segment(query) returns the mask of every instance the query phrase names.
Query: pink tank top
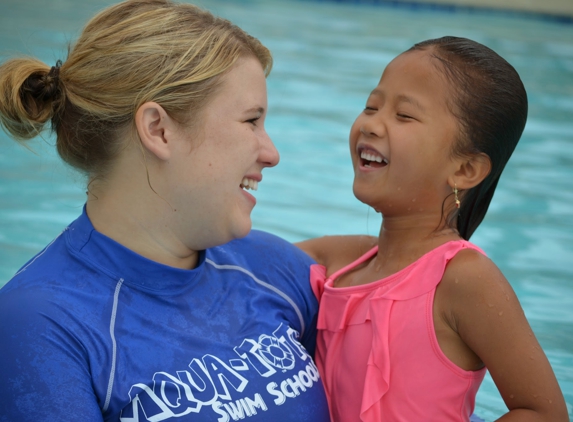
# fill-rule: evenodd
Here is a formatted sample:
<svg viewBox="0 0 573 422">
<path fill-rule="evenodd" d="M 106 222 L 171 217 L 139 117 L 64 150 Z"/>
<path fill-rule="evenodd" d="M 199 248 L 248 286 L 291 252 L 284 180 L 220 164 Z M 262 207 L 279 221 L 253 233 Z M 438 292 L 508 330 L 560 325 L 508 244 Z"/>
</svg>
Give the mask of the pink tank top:
<svg viewBox="0 0 573 422">
<path fill-rule="evenodd" d="M 468 248 L 483 252 L 469 242 L 461 240 L 446 243 L 438 247 L 397 273 L 369 284 L 335 289 L 333 280 L 376 254 L 377 246 L 354 262 L 327 278 L 324 266 L 314 265 L 311 269 L 311 285 L 320 302 L 316 359 L 328 396 L 332 420 L 336 422 L 413 421 L 468 421 L 474 408 L 476 394 L 486 372 L 485 368 L 475 372 L 461 369 L 445 356 L 438 345 L 433 322 L 433 301 L 436 288 L 443 276 L 447 264 L 460 250 Z"/>
</svg>

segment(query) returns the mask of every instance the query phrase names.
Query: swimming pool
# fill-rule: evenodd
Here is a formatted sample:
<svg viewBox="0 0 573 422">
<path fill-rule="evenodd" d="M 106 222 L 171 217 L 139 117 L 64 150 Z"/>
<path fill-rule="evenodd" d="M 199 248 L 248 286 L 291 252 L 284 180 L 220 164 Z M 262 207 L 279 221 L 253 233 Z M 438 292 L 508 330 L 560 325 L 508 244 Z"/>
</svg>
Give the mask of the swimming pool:
<svg viewBox="0 0 573 422">
<path fill-rule="evenodd" d="M 492 47 L 513 64 L 522 76 L 530 98 L 530 117 L 523 137 L 505 172 L 486 219 L 473 238 L 501 268 L 514 287 L 530 321 L 555 370 L 573 417 L 573 183 L 573 26 L 540 19 L 500 14 L 439 11 L 323 2 L 264 0 L 203 0 L 198 3 L 220 15 L 225 16 L 258 37 L 274 52 L 275 66 L 269 80 L 269 115 L 266 127 L 282 155 L 280 166 L 267 171 L 257 193 L 258 204 L 253 214 L 254 226 L 280 235 L 292 241 L 325 234 L 344 233 L 377 233 L 379 216 L 354 199 L 351 191 L 352 171 L 348 157 L 347 138 L 350 125 L 363 106 L 367 95 L 377 82 L 385 65 L 396 55 L 420 40 L 449 34 L 469 37 Z M 0 134 L 0 285 L 4 284 L 22 264 L 46 244 L 80 213 L 84 198 L 84 180 L 61 164 L 54 153 L 52 137 L 31 145 L 37 156 Z M 52 64 L 65 56 L 65 44 L 74 38 L 88 17 L 113 1 L 85 0 L 80 5 L 72 0 L 59 0 L 50 2 L 3 0 L 0 4 L 0 59 L 12 54 L 32 54 Z M 478 395 L 477 414 L 489 421 L 496 418 L 506 409 L 491 379 L 487 377 Z"/>
</svg>

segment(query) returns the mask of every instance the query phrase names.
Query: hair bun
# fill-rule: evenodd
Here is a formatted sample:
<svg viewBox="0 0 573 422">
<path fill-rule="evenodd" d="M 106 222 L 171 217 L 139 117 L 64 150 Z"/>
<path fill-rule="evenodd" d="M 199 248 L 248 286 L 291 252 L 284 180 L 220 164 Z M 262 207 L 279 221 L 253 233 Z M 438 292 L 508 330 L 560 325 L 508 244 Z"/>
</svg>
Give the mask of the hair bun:
<svg viewBox="0 0 573 422">
<path fill-rule="evenodd" d="M 53 65 L 48 73 L 43 74 L 41 73 L 33 73 L 25 80 L 21 88 L 21 93 L 24 97 L 29 95 L 38 101 L 51 101 L 57 98 L 61 92 L 60 87 L 60 81 L 59 74 L 62 63 L 59 59 L 54 67 Z"/>
<path fill-rule="evenodd" d="M 40 61 L 32 58 L 18 58 L 9 60 L 0 66 L 0 122 L 0 127 L 3 126 L 16 140 L 26 140 L 37 136 L 44 128 L 47 122 L 51 120 L 62 101 L 65 94 L 61 81 L 60 73 L 61 61 L 57 62 L 55 66 L 50 68 Z"/>
</svg>

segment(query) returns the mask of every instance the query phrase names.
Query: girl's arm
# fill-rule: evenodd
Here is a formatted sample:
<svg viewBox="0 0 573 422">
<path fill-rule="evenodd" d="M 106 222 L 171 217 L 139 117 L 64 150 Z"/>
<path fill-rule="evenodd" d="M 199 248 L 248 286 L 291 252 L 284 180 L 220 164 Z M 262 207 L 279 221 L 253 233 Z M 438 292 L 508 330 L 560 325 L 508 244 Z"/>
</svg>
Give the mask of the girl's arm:
<svg viewBox="0 0 573 422">
<path fill-rule="evenodd" d="M 451 310 L 450 319 L 452 327 L 469 348 L 481 359 L 488 369 L 509 410 L 499 421 L 546 421 L 550 422 L 569 421 L 568 413 L 562 393 L 547 358 L 534 335 L 515 294 L 507 280 L 491 260 L 475 251 L 467 250 L 459 253 L 449 264 L 440 287 L 440 301 L 443 310 L 448 306 Z"/>
<path fill-rule="evenodd" d="M 372 236 L 362 235 L 350 235 L 346 236 L 325 236 L 296 243 L 294 244 L 309 255 L 318 263 L 325 266 L 330 274 L 334 272 L 357 259 L 377 244 L 377 238 Z"/>
</svg>

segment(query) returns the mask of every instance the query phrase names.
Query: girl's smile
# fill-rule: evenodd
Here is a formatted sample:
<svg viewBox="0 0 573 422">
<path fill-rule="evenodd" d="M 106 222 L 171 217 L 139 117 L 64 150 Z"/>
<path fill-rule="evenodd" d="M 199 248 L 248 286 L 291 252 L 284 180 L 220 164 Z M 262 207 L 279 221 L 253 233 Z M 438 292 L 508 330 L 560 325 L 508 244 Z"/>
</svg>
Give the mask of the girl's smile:
<svg viewBox="0 0 573 422">
<path fill-rule="evenodd" d="M 360 171 L 368 171 L 371 169 L 376 169 L 386 167 L 389 163 L 388 159 L 374 149 L 369 147 L 365 145 L 358 145 L 358 154 L 360 158 Z"/>
</svg>

